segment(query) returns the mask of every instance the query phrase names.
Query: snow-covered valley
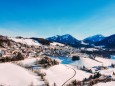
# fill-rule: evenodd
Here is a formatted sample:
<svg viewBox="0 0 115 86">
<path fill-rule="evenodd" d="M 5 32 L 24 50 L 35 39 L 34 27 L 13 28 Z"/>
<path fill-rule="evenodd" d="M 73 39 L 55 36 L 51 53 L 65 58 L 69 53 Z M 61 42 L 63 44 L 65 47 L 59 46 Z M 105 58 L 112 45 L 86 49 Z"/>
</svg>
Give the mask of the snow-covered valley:
<svg viewBox="0 0 115 86">
<path fill-rule="evenodd" d="M 4 48 L 1 47 L 0 50 L 1 55 L 0 60 L 1 61 L 0 66 L 0 74 L 1 78 L 0 81 L 0 85 L 5 86 L 78 86 L 76 85 L 72 85 L 72 83 L 75 79 L 78 83 L 79 81 L 80 86 L 89 86 L 89 84 L 91 84 L 95 86 L 105 85 L 109 86 L 114 86 L 115 72 L 115 66 L 114 68 L 115 61 L 114 59 L 103 57 L 99 54 L 99 55 L 96 53 L 97 56 L 94 56 L 94 53 L 90 55 L 86 53 L 80 52 L 83 50 L 81 49 L 80 51 L 80 49 L 65 45 L 60 43 L 54 42 L 49 45 L 44 45 L 32 39 L 26 38 L 10 38 L 11 42 L 11 45 L 3 44 Z M 95 76 L 96 73 L 100 73 L 102 75 L 101 76 L 97 78 L 89 78 Z M 88 48 L 87 51 L 88 52 L 96 50 L 96 51 L 99 49 L 92 48 Z M 100 81 L 97 82 L 99 83 L 96 83 L 94 81 L 99 79 Z M 108 81 L 108 79 L 111 79 L 111 82 Z M 102 82 L 102 81 L 106 82 L 106 84 Z M 100 77 L 101 77 L 105 77 L 103 78 L 100 79 Z M 94 82 L 95 84 L 93 84 L 91 83 Z"/>
</svg>

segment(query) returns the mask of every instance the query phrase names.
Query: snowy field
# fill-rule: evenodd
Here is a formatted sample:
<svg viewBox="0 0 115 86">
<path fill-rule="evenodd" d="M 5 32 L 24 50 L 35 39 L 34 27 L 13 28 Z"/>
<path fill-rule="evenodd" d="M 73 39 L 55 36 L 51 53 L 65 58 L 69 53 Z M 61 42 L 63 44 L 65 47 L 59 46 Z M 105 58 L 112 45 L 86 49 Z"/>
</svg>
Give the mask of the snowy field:
<svg viewBox="0 0 115 86">
<path fill-rule="evenodd" d="M 111 59 L 103 58 L 100 57 L 96 57 L 95 59 L 101 62 L 102 62 L 103 66 L 109 66 L 113 63 L 115 63 L 115 60 Z"/>
<path fill-rule="evenodd" d="M 111 75 L 111 77 L 114 71 L 115 73 L 115 68 L 110 68 L 106 70 L 101 70 L 100 73 L 106 75 Z"/>
<path fill-rule="evenodd" d="M 112 81 L 112 82 L 100 83 L 99 83 L 93 86 L 115 86 L 115 81 Z"/>
<path fill-rule="evenodd" d="M 50 84 L 50 86 L 53 86 L 54 82 L 55 82 L 57 86 L 62 86 L 64 83 L 65 82 L 75 74 L 75 75 L 70 81 L 75 79 L 79 80 L 83 80 L 85 78 L 90 76 L 91 74 L 85 72 L 77 69 L 75 69 L 75 71 L 72 69 L 73 67 L 69 65 L 66 65 L 61 64 L 54 66 L 48 69 L 42 69 L 40 70 L 44 72 L 48 75 L 46 75 L 46 80 L 47 78 Z"/>
<path fill-rule="evenodd" d="M 56 86 L 61 86 L 64 82 L 74 74 L 74 71 L 64 65 L 60 64 L 61 65 L 57 65 L 52 67 L 48 69 L 43 69 L 41 70 L 47 74 L 46 76 L 46 80 L 47 78 L 50 84 L 50 86 L 53 86 L 54 82 L 58 85 Z"/>
<path fill-rule="evenodd" d="M 72 80 L 77 79 L 75 80 L 80 80 L 80 81 L 84 79 L 84 78 L 88 78 L 91 74 L 92 73 L 88 73 L 84 71 L 77 69 L 77 65 L 78 66 L 82 67 L 81 66 L 85 65 L 85 67 L 90 68 L 94 67 L 95 66 L 101 66 L 102 64 L 107 66 L 111 64 L 114 61 L 110 59 L 108 59 L 97 57 L 96 60 L 103 62 L 101 63 L 96 61 L 89 58 L 85 58 L 83 57 L 79 60 L 81 61 L 72 61 L 70 58 L 66 57 L 52 57 L 50 58 L 55 59 L 59 61 L 61 63 L 58 65 L 56 65 L 46 69 L 41 69 L 40 68 L 41 72 L 45 72 L 46 74 L 45 78 L 47 79 L 50 85 L 50 86 L 54 86 L 53 85 L 55 82 L 57 86 L 62 86 L 66 81 L 66 84 L 70 83 Z M 36 86 L 43 86 L 41 85 L 45 83 L 42 81 L 40 81 L 40 77 L 35 75 L 35 74 L 21 67 L 11 63 L 1 63 L 0 66 L 0 75 L 2 79 L 0 79 L 0 83 L 2 84 L 6 84 L 6 86 L 10 85 L 13 86 L 27 86 L 33 83 Z M 30 58 L 20 61 L 17 62 L 20 63 L 23 65 L 32 65 L 37 61 L 35 60 L 39 60 L 39 58 Z M 106 70 L 101 70 L 100 73 L 103 74 L 108 75 L 112 75 L 114 71 L 115 73 L 115 68 L 110 68 Z M 115 86 L 113 85 L 115 82 L 108 82 L 106 83 L 100 83 L 93 86 Z M 69 81 L 67 80 L 70 79 Z"/>
<path fill-rule="evenodd" d="M 89 58 L 81 58 L 81 64 L 88 68 L 91 68 L 95 66 L 101 66 L 103 64 L 101 63 L 96 61 Z"/>
<path fill-rule="evenodd" d="M 11 63 L 1 63 L 0 66 L 0 76 L 1 80 L 0 78 L 0 84 L 2 84 L 6 86 L 28 86 L 32 84 L 36 86 L 43 86 L 41 85 L 45 83 L 39 80 L 41 79 L 33 73 L 21 67 Z"/>
<path fill-rule="evenodd" d="M 22 39 L 13 38 L 9 38 L 16 42 L 18 42 L 24 44 L 30 45 L 41 46 L 41 44 L 36 41 L 32 39 L 26 39 L 20 38 Z"/>
<path fill-rule="evenodd" d="M 57 46 L 55 45 L 63 46 L 65 45 L 57 42 L 52 42 L 54 43 L 49 43 L 53 46 Z"/>
<path fill-rule="evenodd" d="M 71 61 L 73 60 L 66 58 L 68 57 L 58 57 L 54 58 L 56 57 L 50 57 L 53 59 L 59 60 L 58 61 L 62 64 L 54 66 L 46 70 L 45 69 L 41 71 L 43 71 L 47 73 L 46 79 L 47 78 L 49 81 L 51 86 L 52 86 L 54 82 L 58 85 L 56 86 L 61 86 L 67 79 L 68 81 L 68 78 L 73 76 L 75 72 L 70 68 L 73 68 L 76 72 L 75 76 L 69 81 L 66 83 L 66 84 L 70 82 L 70 81 L 75 79 L 78 80 L 83 80 L 84 78 L 88 78 L 91 74 L 92 73 L 88 73 L 84 71 L 78 69 L 76 68 L 80 66 L 81 68 L 83 65 L 88 68 L 91 68 L 95 66 L 102 66 L 102 65 L 106 66 L 110 66 L 110 65 L 113 61 L 114 60 L 103 58 L 101 58 L 99 57 L 95 59 L 102 62 L 102 63 L 96 61 L 89 58 L 85 58 L 83 57 L 79 60 L 81 61 Z M 114 71 L 115 73 L 115 68 L 110 68 L 106 70 L 101 70 L 100 73 L 103 74 L 108 75 L 112 75 L 113 73 Z M 95 86 L 99 86 L 101 85 L 97 85 Z M 110 86 L 112 85 L 108 85 L 106 86 Z M 102 82 L 101 84 L 103 84 Z"/>
<path fill-rule="evenodd" d="M 37 62 L 35 61 L 40 59 L 41 58 L 29 58 L 16 62 L 19 63 L 24 66 L 31 66 L 35 64 L 33 63 Z"/>
</svg>

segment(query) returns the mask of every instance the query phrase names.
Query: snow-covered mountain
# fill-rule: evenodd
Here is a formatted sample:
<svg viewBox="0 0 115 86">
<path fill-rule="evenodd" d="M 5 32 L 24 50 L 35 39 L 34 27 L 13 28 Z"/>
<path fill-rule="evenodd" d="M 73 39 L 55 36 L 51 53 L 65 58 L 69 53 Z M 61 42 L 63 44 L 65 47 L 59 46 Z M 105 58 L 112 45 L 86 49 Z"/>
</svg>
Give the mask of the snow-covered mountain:
<svg viewBox="0 0 115 86">
<path fill-rule="evenodd" d="M 8 38 L 16 42 L 24 44 L 37 46 L 46 45 L 50 45 L 50 41 L 47 40 L 42 38 L 36 38 L 34 37 L 30 38 L 16 37 L 14 38 Z"/>
<path fill-rule="evenodd" d="M 96 45 L 103 45 L 107 47 L 115 48 L 115 34 L 111 35 L 107 37 L 104 37 L 106 38 L 96 43 Z"/>
<path fill-rule="evenodd" d="M 83 42 L 90 44 L 93 44 L 102 40 L 106 37 L 102 36 L 104 35 L 99 34 L 92 36 L 91 36 L 84 39 Z"/>
<path fill-rule="evenodd" d="M 76 47 L 77 46 L 80 44 L 80 41 L 75 38 L 69 34 L 67 34 L 60 36 L 61 35 L 57 35 L 52 37 L 47 38 L 47 40 L 54 42 L 58 42 L 64 44 Z"/>
<path fill-rule="evenodd" d="M 31 37 L 33 38 L 29 38 L 40 43 L 43 45 L 51 45 L 49 44 L 53 42 L 50 41 L 46 39 L 42 38 Z"/>
<path fill-rule="evenodd" d="M 41 44 L 38 42 L 32 39 L 28 38 L 9 38 L 12 40 L 19 43 L 30 45 L 40 46 Z"/>
</svg>

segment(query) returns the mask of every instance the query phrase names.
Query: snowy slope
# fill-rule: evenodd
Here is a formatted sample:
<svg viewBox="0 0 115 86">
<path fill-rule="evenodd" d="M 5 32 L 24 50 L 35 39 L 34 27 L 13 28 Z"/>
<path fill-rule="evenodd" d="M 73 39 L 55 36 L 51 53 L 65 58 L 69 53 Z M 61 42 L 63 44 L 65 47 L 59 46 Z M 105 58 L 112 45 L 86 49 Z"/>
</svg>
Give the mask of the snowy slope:
<svg viewBox="0 0 115 86">
<path fill-rule="evenodd" d="M 16 62 L 22 64 L 24 66 L 28 66 L 35 65 L 33 64 L 37 61 L 35 60 L 39 60 L 39 58 L 29 58 Z"/>
<path fill-rule="evenodd" d="M 111 35 L 96 43 L 96 45 L 100 46 L 103 45 L 111 48 L 115 48 L 115 34 L 114 34 L 112 35 Z"/>
<path fill-rule="evenodd" d="M 89 58 L 81 58 L 81 65 L 82 63 L 85 67 L 90 68 L 96 66 L 101 66 L 103 64 L 96 61 Z"/>
<path fill-rule="evenodd" d="M 8 85 L 13 86 L 27 86 L 31 84 L 32 83 L 36 86 L 38 86 L 36 85 L 40 86 L 44 83 L 41 81 L 40 82 L 40 78 L 32 73 L 27 71 L 27 70 L 14 64 L 10 63 L 1 63 L 0 66 L 0 85 L 1 83 L 7 85 L 5 86 L 10 86 Z"/>
<path fill-rule="evenodd" d="M 113 73 L 114 71 L 115 73 L 115 68 L 110 68 L 106 70 L 101 70 L 100 73 L 106 75 L 111 75 L 112 77 Z"/>
<path fill-rule="evenodd" d="M 57 42 L 54 42 L 49 44 L 52 46 L 57 46 L 55 45 L 63 46 L 65 45 Z"/>
<path fill-rule="evenodd" d="M 66 34 L 61 36 L 59 35 L 47 38 L 47 40 L 54 42 L 58 42 L 64 44 L 66 44 L 72 46 L 78 46 L 80 43 L 81 42 L 69 34 Z"/>
<path fill-rule="evenodd" d="M 33 45 L 39 46 L 42 45 L 38 42 L 31 39 L 27 39 L 21 38 L 22 39 L 16 38 L 9 38 L 16 42 L 23 43 L 21 44 Z"/>
<path fill-rule="evenodd" d="M 111 81 L 113 82 L 108 82 L 104 83 L 103 81 L 103 83 L 99 83 L 93 86 L 115 86 L 115 81 Z"/>
<path fill-rule="evenodd" d="M 70 69 L 64 65 L 60 64 L 61 65 L 57 65 L 50 68 L 46 70 L 44 68 L 42 71 L 46 72 L 47 76 L 46 74 L 46 80 L 47 78 L 50 84 L 50 86 L 53 86 L 54 82 L 58 85 L 56 86 L 61 86 L 65 81 L 73 75 L 74 71 Z"/>
<path fill-rule="evenodd" d="M 84 78 L 89 77 L 90 74 L 80 70 L 77 69 L 76 68 L 74 72 L 72 68 L 71 70 L 72 66 L 68 65 L 59 64 L 61 65 L 57 65 L 52 67 L 48 69 L 42 69 L 42 71 L 46 72 L 47 76 L 46 74 L 46 77 L 48 80 L 50 84 L 50 86 L 53 86 L 54 82 L 55 82 L 57 86 L 62 86 L 62 84 L 63 84 L 70 78 L 75 74 L 75 72 L 76 70 L 76 75 L 69 81 L 76 79 L 79 80 L 83 80 Z"/>
<path fill-rule="evenodd" d="M 85 43 L 89 43 L 90 44 L 98 42 L 104 39 L 105 37 L 103 35 L 99 34 L 97 35 L 91 36 L 86 38 L 83 40 Z"/>
<path fill-rule="evenodd" d="M 101 62 L 103 62 L 101 63 L 105 66 L 109 66 L 113 63 L 115 63 L 115 60 L 104 58 L 100 57 L 96 57 L 95 59 Z"/>
</svg>

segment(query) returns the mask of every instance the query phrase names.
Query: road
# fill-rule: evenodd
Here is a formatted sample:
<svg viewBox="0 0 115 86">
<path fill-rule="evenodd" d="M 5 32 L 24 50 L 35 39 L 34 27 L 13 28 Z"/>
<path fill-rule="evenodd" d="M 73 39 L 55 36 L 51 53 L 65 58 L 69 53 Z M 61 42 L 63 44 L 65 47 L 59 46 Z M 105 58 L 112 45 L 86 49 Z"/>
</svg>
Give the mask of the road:
<svg viewBox="0 0 115 86">
<path fill-rule="evenodd" d="M 76 74 L 76 70 L 73 68 L 66 65 L 64 66 L 71 68 L 74 72 L 73 76 L 72 76 L 61 85 L 64 86 L 68 83 L 66 82 L 69 82 L 73 77 L 74 79 L 74 77 Z"/>
</svg>

